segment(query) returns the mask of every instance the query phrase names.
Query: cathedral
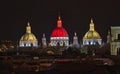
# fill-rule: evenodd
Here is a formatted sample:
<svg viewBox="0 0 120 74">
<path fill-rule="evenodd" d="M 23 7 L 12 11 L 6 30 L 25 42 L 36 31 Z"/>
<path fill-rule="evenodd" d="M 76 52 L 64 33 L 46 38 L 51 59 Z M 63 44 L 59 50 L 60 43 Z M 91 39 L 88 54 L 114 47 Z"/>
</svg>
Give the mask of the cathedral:
<svg viewBox="0 0 120 74">
<path fill-rule="evenodd" d="M 95 45 L 102 46 L 102 39 L 99 33 L 95 30 L 95 26 L 92 18 L 91 21 L 89 25 L 89 29 L 85 34 L 83 37 L 82 42 L 82 44 L 79 44 L 79 40 L 78 39 L 77 34 L 75 31 L 73 38 L 73 42 L 72 44 L 68 44 L 70 43 L 69 38 L 69 36 L 66 30 L 63 26 L 61 17 L 59 14 L 57 21 L 57 26 L 52 30 L 50 38 L 50 42 L 48 43 L 47 44 L 46 38 L 44 33 L 43 32 L 42 43 L 42 48 L 45 48 L 44 51 L 46 50 L 47 52 L 49 49 L 49 52 L 58 53 L 62 53 L 60 52 L 65 50 L 57 48 L 48 48 L 51 47 L 56 47 L 58 46 L 63 47 L 67 47 L 65 48 L 64 49 L 68 48 L 69 47 L 75 47 L 79 49 L 81 48 L 81 51 L 85 52 L 86 54 L 88 50 L 89 49 L 85 50 L 86 45 L 88 46 L 92 45 L 93 46 Z M 120 41 L 119 43 L 120 39 L 120 27 L 111 27 L 111 32 L 108 32 L 107 41 L 107 43 L 110 43 L 110 51 L 111 55 L 116 55 L 120 54 Z M 19 47 L 38 47 L 39 45 L 38 46 L 38 41 L 36 37 L 31 31 L 31 27 L 29 22 L 28 21 L 26 28 L 26 32 L 21 38 L 19 42 Z"/>
<path fill-rule="evenodd" d="M 69 44 L 69 36 L 65 28 L 63 28 L 62 20 L 60 14 L 58 17 L 56 29 L 55 27 L 51 33 L 49 46 L 59 46 L 57 45 L 62 46 L 67 46 L 65 47 L 73 46 L 80 47 L 79 41 L 78 40 L 77 33 L 75 33 L 73 39 L 73 43 L 71 44 Z M 94 45 L 98 44 L 100 45 L 102 44 L 102 40 L 101 37 L 97 31 L 95 31 L 93 20 L 91 19 L 89 30 L 88 33 L 87 31 L 83 38 L 83 44 L 81 45 Z M 19 47 L 29 47 L 33 46 L 34 47 L 38 47 L 38 41 L 34 34 L 31 32 L 31 27 L 29 22 L 28 21 L 26 28 L 26 32 L 21 38 L 19 42 Z M 42 45 L 43 47 L 47 47 L 46 39 L 45 34 L 43 34 L 42 41 Z"/>
<path fill-rule="evenodd" d="M 31 27 L 29 22 L 28 21 L 26 28 L 26 32 L 21 38 L 19 42 L 19 47 L 33 47 L 31 46 L 35 47 L 38 47 L 38 41 L 34 34 L 31 32 Z"/>
</svg>

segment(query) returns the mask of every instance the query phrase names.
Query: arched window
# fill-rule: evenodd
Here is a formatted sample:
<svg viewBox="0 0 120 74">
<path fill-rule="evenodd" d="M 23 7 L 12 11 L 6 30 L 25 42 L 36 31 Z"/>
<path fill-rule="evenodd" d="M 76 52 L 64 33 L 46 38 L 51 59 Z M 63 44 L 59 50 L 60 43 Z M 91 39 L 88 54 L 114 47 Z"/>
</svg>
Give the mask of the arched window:
<svg viewBox="0 0 120 74">
<path fill-rule="evenodd" d="M 60 41 L 60 45 L 62 46 L 63 45 L 63 41 Z"/>
</svg>

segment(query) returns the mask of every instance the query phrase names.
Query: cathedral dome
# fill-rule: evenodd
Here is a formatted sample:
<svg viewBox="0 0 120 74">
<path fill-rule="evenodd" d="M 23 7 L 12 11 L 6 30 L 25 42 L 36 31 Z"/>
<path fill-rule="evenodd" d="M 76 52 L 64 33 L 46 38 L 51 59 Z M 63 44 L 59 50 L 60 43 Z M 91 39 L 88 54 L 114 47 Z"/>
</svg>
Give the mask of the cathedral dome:
<svg viewBox="0 0 120 74">
<path fill-rule="evenodd" d="M 93 20 L 91 19 L 90 27 L 88 33 L 87 31 L 83 38 L 83 45 L 99 45 L 97 44 L 101 45 L 102 44 L 102 40 L 101 37 L 97 31 L 95 31 L 94 26 Z"/>
<path fill-rule="evenodd" d="M 57 23 L 57 27 L 54 29 L 53 30 L 51 34 L 50 41 L 51 39 L 51 41 L 50 45 L 53 46 L 57 46 L 59 44 L 61 46 L 68 46 L 69 44 L 69 39 L 67 31 L 62 27 L 62 21 L 60 17 L 60 15 L 59 15 Z"/>
<path fill-rule="evenodd" d="M 51 37 L 68 37 L 68 33 L 67 32 L 62 26 L 62 22 L 60 17 L 59 15 L 57 23 L 57 27 L 52 31 Z"/>
<path fill-rule="evenodd" d="M 101 39 L 101 38 L 98 32 L 94 30 L 94 24 L 92 19 L 91 18 L 90 28 L 88 32 L 84 35 L 83 39 Z"/>
<path fill-rule="evenodd" d="M 32 32 L 31 34 L 31 29 L 29 21 L 26 28 L 26 33 L 21 37 L 20 41 L 37 41 L 37 40 L 34 34 Z"/>
<path fill-rule="evenodd" d="M 34 34 L 30 33 L 28 33 L 24 34 L 21 38 L 20 41 L 37 41 L 37 40 Z"/>
<path fill-rule="evenodd" d="M 83 39 L 100 39 L 101 38 L 98 32 L 94 31 L 89 31 L 84 35 Z"/>
<path fill-rule="evenodd" d="M 52 32 L 51 37 L 67 37 L 68 36 L 67 32 L 64 28 L 60 27 L 55 28 Z"/>
</svg>

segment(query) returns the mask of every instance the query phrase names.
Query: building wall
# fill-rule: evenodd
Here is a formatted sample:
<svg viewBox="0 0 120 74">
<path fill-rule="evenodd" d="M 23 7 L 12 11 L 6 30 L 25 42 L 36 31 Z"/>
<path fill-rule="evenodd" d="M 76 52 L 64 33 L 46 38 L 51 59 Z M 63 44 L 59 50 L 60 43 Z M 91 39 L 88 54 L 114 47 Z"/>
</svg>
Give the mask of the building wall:
<svg viewBox="0 0 120 74">
<path fill-rule="evenodd" d="M 60 46 L 65 46 L 63 45 L 68 46 L 69 44 L 69 38 L 67 37 L 51 37 L 51 46 L 58 46 L 56 45 L 60 44 Z"/>
<path fill-rule="evenodd" d="M 111 48 L 111 55 L 120 55 L 120 40 L 118 38 L 120 34 L 120 26 L 116 26 L 118 27 L 111 27 L 111 29 L 112 41 L 110 42 Z"/>
<path fill-rule="evenodd" d="M 38 47 L 38 42 L 36 41 L 20 41 L 19 46 L 22 47 L 29 47 L 33 46 L 34 47 Z"/>
</svg>

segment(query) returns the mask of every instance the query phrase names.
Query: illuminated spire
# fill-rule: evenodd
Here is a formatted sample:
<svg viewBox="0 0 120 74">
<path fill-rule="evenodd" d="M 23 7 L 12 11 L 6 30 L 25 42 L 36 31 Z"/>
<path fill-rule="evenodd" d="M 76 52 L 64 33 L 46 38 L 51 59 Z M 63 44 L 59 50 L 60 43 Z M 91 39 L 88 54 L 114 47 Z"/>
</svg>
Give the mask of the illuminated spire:
<svg viewBox="0 0 120 74">
<path fill-rule="evenodd" d="M 73 45 L 78 45 L 78 39 L 76 31 L 74 34 L 75 34 L 73 38 Z"/>
<path fill-rule="evenodd" d="M 62 23 L 61 18 L 59 13 L 57 24 L 57 27 L 62 27 Z"/>
<path fill-rule="evenodd" d="M 31 27 L 29 22 L 28 21 L 26 29 L 26 33 L 31 33 Z"/>
<path fill-rule="evenodd" d="M 27 26 L 30 26 L 30 22 L 29 23 L 28 21 Z"/>
<path fill-rule="evenodd" d="M 94 31 L 94 26 L 93 19 L 91 17 L 90 29 L 88 30 L 93 31 Z"/>
<path fill-rule="evenodd" d="M 91 17 L 91 23 L 93 23 L 93 19 Z"/>
<path fill-rule="evenodd" d="M 107 39 L 107 43 L 110 43 L 111 41 L 111 35 L 109 30 L 108 32 Z"/>
<path fill-rule="evenodd" d="M 45 38 L 45 33 L 43 33 L 43 38 Z"/>
<path fill-rule="evenodd" d="M 46 40 L 45 33 L 43 33 L 42 42 L 42 46 L 45 47 L 47 46 Z"/>
<path fill-rule="evenodd" d="M 77 36 L 76 31 L 75 34 L 74 32 L 75 36 Z"/>
</svg>

